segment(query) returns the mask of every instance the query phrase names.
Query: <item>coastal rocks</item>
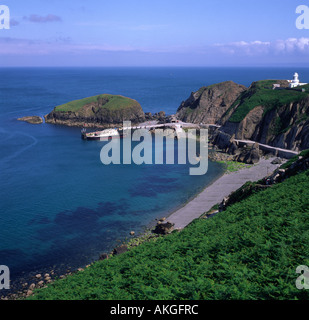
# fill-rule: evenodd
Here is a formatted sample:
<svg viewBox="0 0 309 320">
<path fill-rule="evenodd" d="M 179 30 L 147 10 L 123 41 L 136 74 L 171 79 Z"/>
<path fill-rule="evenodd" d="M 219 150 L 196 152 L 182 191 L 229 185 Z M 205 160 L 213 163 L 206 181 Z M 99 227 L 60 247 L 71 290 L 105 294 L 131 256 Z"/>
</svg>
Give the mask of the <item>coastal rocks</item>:
<svg viewBox="0 0 309 320">
<path fill-rule="evenodd" d="M 43 123 L 43 119 L 41 117 L 37 116 L 26 116 L 24 117 L 16 119 L 19 121 L 24 121 L 31 124 L 41 124 Z"/>
<path fill-rule="evenodd" d="M 118 247 L 116 247 L 113 251 L 113 255 L 118 255 L 128 251 L 128 246 L 126 245 L 122 245 Z"/>
<path fill-rule="evenodd" d="M 109 258 L 108 254 L 104 253 L 100 255 L 99 260 L 107 260 Z"/>
<path fill-rule="evenodd" d="M 192 93 L 188 99 L 182 102 L 177 111 L 176 118 L 183 121 L 198 124 L 215 124 L 221 126 L 214 135 L 216 141 L 211 140 L 212 144 L 217 146 L 222 150 L 228 148 L 230 154 L 236 155 L 238 149 L 236 143 L 230 143 L 230 139 L 234 134 L 236 140 L 249 140 L 276 147 L 283 149 L 289 149 L 295 151 L 301 151 L 309 148 L 309 96 L 306 91 L 296 90 L 290 90 L 289 83 L 285 80 L 260 80 L 252 83 L 248 89 L 233 82 L 229 81 L 200 88 L 198 91 Z M 274 84 L 280 84 L 280 90 L 274 90 Z"/>
<path fill-rule="evenodd" d="M 35 283 L 33 283 L 29 286 L 29 290 L 33 291 L 34 290 L 36 286 Z"/>
<path fill-rule="evenodd" d="M 214 135 L 213 137 L 212 144 L 218 148 L 219 149 L 225 151 L 223 152 L 228 152 L 230 146 L 233 142 L 232 140 L 232 136 L 229 134 L 218 130 Z"/>
<path fill-rule="evenodd" d="M 160 112 L 152 114 L 149 112 L 145 113 L 145 117 L 146 121 L 156 121 L 160 124 L 163 124 L 169 122 L 169 118 L 164 111 L 160 111 Z"/>
<path fill-rule="evenodd" d="M 259 147 L 259 143 L 254 143 L 252 147 L 243 146 L 245 147 L 239 147 L 235 140 L 235 135 L 230 136 L 229 134 L 222 132 L 218 132 L 214 139 L 213 143 L 215 146 L 215 148 L 218 148 L 223 151 L 221 153 L 221 158 L 219 152 L 215 152 L 213 156 L 210 152 L 210 159 L 217 161 L 233 161 L 242 162 L 248 164 L 254 164 L 258 163 L 262 154 Z"/>
<path fill-rule="evenodd" d="M 232 155 L 227 154 L 223 152 L 217 151 L 210 151 L 209 154 L 209 159 L 211 159 L 213 161 L 221 161 L 219 162 L 226 161 L 234 161 L 235 159 L 236 158 Z"/>
<path fill-rule="evenodd" d="M 282 164 L 282 160 L 279 158 L 274 159 L 271 163 L 272 164 Z"/>
<path fill-rule="evenodd" d="M 241 162 L 248 164 L 255 164 L 259 162 L 260 158 L 260 152 L 258 143 L 254 143 L 254 145 L 248 150 L 244 149 L 239 155 L 236 159 L 236 161 Z"/>
<path fill-rule="evenodd" d="M 298 156 L 296 160 L 289 166 L 286 167 L 282 166 L 274 171 L 272 174 L 262 180 L 262 183 L 266 185 L 272 185 L 278 183 L 279 183 L 292 176 L 298 173 L 309 169 L 309 152 L 308 152 L 303 156 Z"/>
<path fill-rule="evenodd" d="M 251 84 L 250 88 L 242 94 L 235 104 L 235 108 L 232 108 L 221 120 L 222 124 L 221 131 L 227 134 L 231 135 L 235 134 L 236 139 L 243 140 L 250 140 L 275 147 L 297 151 L 305 150 L 309 148 L 309 120 L 308 116 L 309 108 L 309 96 L 305 93 L 301 94 L 296 91 L 292 91 L 282 85 L 282 90 L 274 91 L 269 88 L 265 88 L 265 81 L 259 81 Z M 289 100 L 283 98 L 289 96 Z M 259 100 L 262 95 L 263 99 Z M 255 105 L 251 102 L 254 101 Z"/>
<path fill-rule="evenodd" d="M 26 295 L 26 297 L 28 297 L 32 295 L 33 293 L 33 291 L 31 290 L 27 290 Z"/>
<path fill-rule="evenodd" d="M 209 124 L 221 124 L 221 119 L 222 117 L 232 105 L 239 95 L 247 89 L 246 87 L 235 83 L 231 81 L 224 82 L 200 88 L 197 92 L 193 92 L 187 100 L 182 102 L 177 111 L 176 118 L 182 121 L 198 124 L 202 123 Z"/>
<path fill-rule="evenodd" d="M 153 233 L 164 235 L 171 233 L 174 229 L 174 224 L 168 221 L 167 222 L 163 222 L 159 221 L 156 226 L 154 230 L 153 229 Z"/>
</svg>

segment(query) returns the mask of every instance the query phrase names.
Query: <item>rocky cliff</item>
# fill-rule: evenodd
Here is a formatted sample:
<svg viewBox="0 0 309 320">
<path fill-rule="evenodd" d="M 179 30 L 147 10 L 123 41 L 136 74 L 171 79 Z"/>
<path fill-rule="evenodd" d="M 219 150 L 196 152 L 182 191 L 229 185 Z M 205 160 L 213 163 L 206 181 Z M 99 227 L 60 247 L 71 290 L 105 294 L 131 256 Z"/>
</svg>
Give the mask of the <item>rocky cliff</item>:
<svg viewBox="0 0 309 320">
<path fill-rule="evenodd" d="M 145 120 L 145 115 L 139 103 L 132 99 L 116 95 L 103 94 L 100 95 L 73 101 L 56 107 L 52 112 L 45 116 L 46 123 L 59 124 L 71 126 L 85 126 L 90 127 L 105 128 L 122 125 L 123 121 L 130 121 L 134 124 L 142 122 Z"/>
<path fill-rule="evenodd" d="M 200 88 L 197 92 L 193 92 L 187 100 L 182 102 L 177 111 L 176 117 L 180 120 L 186 122 L 198 124 L 200 123 L 215 124 L 220 124 L 222 117 L 240 95 L 242 93 L 247 89 L 246 87 L 235 83 L 231 81 L 227 81 L 222 83 Z"/>
<path fill-rule="evenodd" d="M 183 102 L 179 108 L 177 114 L 177 118 L 183 121 L 196 123 L 221 124 L 221 128 L 217 130 L 214 141 L 221 148 L 228 148 L 232 138 L 243 140 L 251 140 L 277 147 L 287 149 L 298 151 L 309 148 L 309 85 L 302 86 L 291 90 L 287 81 L 283 80 L 263 80 L 261 81 L 253 82 L 249 88 L 238 85 L 231 81 L 202 88 L 198 91 L 191 94 L 190 98 Z"/>
<path fill-rule="evenodd" d="M 223 125 L 219 130 L 240 140 L 251 140 L 276 147 L 298 151 L 309 148 L 309 87 L 298 88 L 293 90 L 283 86 L 278 90 L 273 90 L 272 85 L 280 81 L 260 81 L 252 84 L 248 90 L 243 93 L 221 119 Z"/>
</svg>

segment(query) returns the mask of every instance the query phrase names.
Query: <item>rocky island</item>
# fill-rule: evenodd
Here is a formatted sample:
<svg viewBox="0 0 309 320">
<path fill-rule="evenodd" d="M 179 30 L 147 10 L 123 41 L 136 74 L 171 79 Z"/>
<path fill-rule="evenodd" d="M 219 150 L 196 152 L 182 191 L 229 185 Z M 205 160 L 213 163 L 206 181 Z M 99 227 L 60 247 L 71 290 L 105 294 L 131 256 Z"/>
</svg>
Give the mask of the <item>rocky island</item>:
<svg viewBox="0 0 309 320">
<path fill-rule="evenodd" d="M 174 118 L 181 121 L 194 124 L 213 124 L 220 128 L 210 133 L 211 143 L 231 154 L 239 156 L 236 140 L 251 141 L 279 148 L 292 150 L 298 152 L 309 148 L 309 83 L 295 87 L 291 87 L 288 80 L 260 80 L 252 83 L 249 88 L 231 81 L 227 81 L 201 88 L 197 91 L 192 93 L 189 98 L 181 103 Z M 169 117 L 162 111 L 154 116 L 149 113 L 144 113 L 140 104 L 135 100 L 120 95 L 103 94 L 69 102 L 58 106 L 44 118 L 46 123 L 83 127 L 108 128 L 122 125 L 124 121 L 130 121 L 134 124 L 138 124 L 144 121 L 156 120 L 160 123 L 170 122 Z M 250 153 L 237 158 L 241 162 L 246 156 L 251 161 L 252 153 L 257 160 L 258 145 L 255 145 Z M 21 119 L 36 124 L 43 120 L 39 117 L 25 117 Z"/>
<path fill-rule="evenodd" d="M 105 128 L 117 126 L 121 126 L 124 121 L 130 121 L 134 124 L 139 123 L 145 120 L 145 115 L 140 104 L 135 100 L 120 95 L 103 94 L 73 101 L 55 107 L 52 112 L 45 116 L 45 123 L 58 124 L 70 126 L 83 126 L 101 128 Z"/>
</svg>

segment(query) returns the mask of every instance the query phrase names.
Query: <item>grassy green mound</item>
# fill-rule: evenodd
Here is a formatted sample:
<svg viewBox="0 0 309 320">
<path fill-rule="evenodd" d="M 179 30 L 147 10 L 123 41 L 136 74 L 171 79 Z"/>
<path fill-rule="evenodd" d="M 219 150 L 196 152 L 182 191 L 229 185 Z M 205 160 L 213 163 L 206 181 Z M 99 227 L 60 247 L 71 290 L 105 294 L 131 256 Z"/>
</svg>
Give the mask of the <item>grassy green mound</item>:
<svg viewBox="0 0 309 320">
<path fill-rule="evenodd" d="M 309 169 L 265 190 L 259 192 L 229 207 L 224 211 L 209 219 L 197 219 L 182 231 L 144 243 L 125 253 L 107 260 L 97 262 L 83 271 L 55 282 L 44 289 L 39 290 L 31 299 L 178 299 L 309 299 L 308 290 L 298 290 L 294 284 L 298 276 L 295 271 L 299 265 L 309 265 Z"/>
<path fill-rule="evenodd" d="M 263 80 L 253 83 L 250 88 L 241 95 L 233 104 L 230 109 L 234 108 L 238 105 L 237 109 L 234 112 L 229 119 L 230 122 L 234 122 L 238 123 L 242 121 L 251 110 L 258 106 L 265 106 L 264 114 L 275 108 L 288 104 L 292 102 L 297 102 L 308 96 L 309 89 L 308 85 L 303 86 L 296 89 L 291 89 L 273 90 L 272 85 L 278 82 L 275 80 Z M 302 93 L 302 89 L 305 89 L 306 91 Z"/>
<path fill-rule="evenodd" d="M 99 107 L 103 107 L 110 110 L 115 110 L 123 108 L 130 107 L 137 104 L 136 101 L 129 98 L 118 95 L 104 94 L 94 96 L 72 101 L 56 107 L 55 111 L 67 112 L 70 111 L 75 112 L 80 110 L 84 106 L 91 103 L 96 103 Z"/>
</svg>

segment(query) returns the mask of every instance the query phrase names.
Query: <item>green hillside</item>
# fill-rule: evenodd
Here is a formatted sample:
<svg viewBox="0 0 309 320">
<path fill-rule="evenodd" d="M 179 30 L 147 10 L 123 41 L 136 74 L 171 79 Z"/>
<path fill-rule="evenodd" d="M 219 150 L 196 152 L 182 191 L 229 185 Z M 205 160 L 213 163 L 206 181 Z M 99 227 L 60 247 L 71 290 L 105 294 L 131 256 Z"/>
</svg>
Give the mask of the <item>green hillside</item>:
<svg viewBox="0 0 309 320">
<path fill-rule="evenodd" d="M 238 104 L 237 108 L 228 120 L 231 122 L 241 122 L 249 112 L 258 106 L 265 106 L 264 114 L 273 109 L 293 102 L 297 102 L 308 96 L 309 90 L 309 86 L 307 85 L 300 87 L 296 89 L 290 89 L 272 90 L 273 84 L 278 82 L 275 80 L 264 80 L 253 83 L 249 89 L 242 94 L 240 96 L 233 104 L 230 109 L 234 109 Z M 302 88 L 306 90 L 305 92 L 302 92 Z"/>
<path fill-rule="evenodd" d="M 104 94 L 100 94 L 102 95 L 98 95 L 77 100 L 71 101 L 67 103 L 60 105 L 55 108 L 55 111 L 60 111 L 65 112 L 72 111 L 72 112 L 80 110 L 82 107 L 88 104 L 93 103 L 110 110 L 115 110 L 127 107 L 130 107 L 136 104 L 136 101 L 129 98 L 118 95 Z"/>
<path fill-rule="evenodd" d="M 185 299 L 309 299 L 308 291 L 296 289 L 295 282 L 298 276 L 295 271 L 299 265 L 309 265 L 309 169 L 265 190 L 255 193 L 243 201 L 233 204 L 224 211 L 209 219 L 197 219 L 181 232 L 176 231 L 167 236 L 156 238 L 130 250 L 125 253 L 103 261 L 99 261 L 84 270 L 66 278 L 57 281 L 45 288 L 38 291 L 31 299 L 174 299 L 178 300 Z"/>
</svg>

